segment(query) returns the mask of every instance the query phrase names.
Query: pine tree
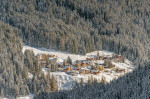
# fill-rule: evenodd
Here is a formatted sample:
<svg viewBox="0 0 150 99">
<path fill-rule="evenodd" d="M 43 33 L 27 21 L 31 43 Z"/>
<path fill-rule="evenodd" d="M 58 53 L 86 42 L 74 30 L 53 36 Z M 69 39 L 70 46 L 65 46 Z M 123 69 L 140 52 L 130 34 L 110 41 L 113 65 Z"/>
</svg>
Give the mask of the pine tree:
<svg viewBox="0 0 150 99">
<path fill-rule="evenodd" d="M 77 54 L 78 54 L 78 44 L 76 40 L 74 40 L 74 53 Z"/>
<path fill-rule="evenodd" d="M 80 81 L 80 85 L 83 85 L 84 83 L 83 78 L 81 78 Z"/>
<path fill-rule="evenodd" d="M 72 65 L 72 60 L 68 55 L 67 62 Z"/>
<path fill-rule="evenodd" d="M 121 60 L 122 63 L 125 63 L 126 57 L 122 57 Z"/>
<path fill-rule="evenodd" d="M 65 37 L 64 36 L 61 38 L 60 47 L 61 47 L 60 50 L 65 51 Z M 64 35 L 64 33 L 62 34 Z"/>
<path fill-rule="evenodd" d="M 1 93 L 0 97 L 3 99 L 4 97 L 4 93 L 3 89 L 1 89 Z"/>
<path fill-rule="evenodd" d="M 45 90 L 45 91 L 49 93 L 51 90 L 51 81 L 50 77 L 50 73 L 49 70 L 46 76 L 46 79 L 45 79 L 47 83 L 48 84 L 44 87 L 46 87 Z"/>
<path fill-rule="evenodd" d="M 51 81 L 51 85 L 52 91 L 58 91 L 58 83 L 56 78 L 52 75 Z"/>
<path fill-rule="evenodd" d="M 102 75 L 101 82 L 105 84 L 106 84 L 106 78 L 103 76 Z"/>
<path fill-rule="evenodd" d="M 101 56 L 99 54 L 99 51 L 97 51 L 97 56 Z"/>
<path fill-rule="evenodd" d="M 88 78 L 88 84 L 91 85 L 94 81 L 94 79 L 92 75 L 89 77 Z"/>
<path fill-rule="evenodd" d="M 91 50 L 89 51 L 95 51 L 95 46 L 94 37 L 91 37 L 91 47 L 90 45 L 91 49 L 90 47 Z"/>
<path fill-rule="evenodd" d="M 66 60 L 64 60 L 63 62 L 63 66 L 64 68 L 66 64 Z"/>
</svg>

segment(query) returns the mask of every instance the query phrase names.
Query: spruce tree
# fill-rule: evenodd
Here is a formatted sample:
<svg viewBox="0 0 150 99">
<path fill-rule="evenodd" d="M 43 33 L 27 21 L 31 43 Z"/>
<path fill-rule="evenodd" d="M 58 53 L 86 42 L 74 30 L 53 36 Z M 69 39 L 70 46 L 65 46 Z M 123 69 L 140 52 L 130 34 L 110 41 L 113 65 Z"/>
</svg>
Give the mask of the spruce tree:
<svg viewBox="0 0 150 99">
<path fill-rule="evenodd" d="M 72 60 L 68 55 L 67 62 L 72 65 Z"/>
<path fill-rule="evenodd" d="M 52 75 L 51 82 L 51 87 L 52 91 L 58 91 L 58 83 L 56 78 Z"/>
<path fill-rule="evenodd" d="M 97 51 L 97 56 L 101 56 L 99 54 L 99 51 Z"/>
<path fill-rule="evenodd" d="M 0 92 L 1 92 L 0 98 L 1 97 L 3 99 L 5 95 L 4 96 L 4 92 L 2 88 Z"/>
</svg>

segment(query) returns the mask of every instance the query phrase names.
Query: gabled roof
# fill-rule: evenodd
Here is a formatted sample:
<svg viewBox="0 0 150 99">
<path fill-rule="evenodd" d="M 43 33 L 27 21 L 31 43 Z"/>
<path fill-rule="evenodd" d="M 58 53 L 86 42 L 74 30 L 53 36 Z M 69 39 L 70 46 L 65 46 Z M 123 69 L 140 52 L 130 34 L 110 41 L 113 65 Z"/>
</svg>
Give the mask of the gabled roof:
<svg viewBox="0 0 150 99">
<path fill-rule="evenodd" d="M 63 68 L 65 69 L 67 69 L 72 66 L 67 66 L 65 67 Z"/>
</svg>

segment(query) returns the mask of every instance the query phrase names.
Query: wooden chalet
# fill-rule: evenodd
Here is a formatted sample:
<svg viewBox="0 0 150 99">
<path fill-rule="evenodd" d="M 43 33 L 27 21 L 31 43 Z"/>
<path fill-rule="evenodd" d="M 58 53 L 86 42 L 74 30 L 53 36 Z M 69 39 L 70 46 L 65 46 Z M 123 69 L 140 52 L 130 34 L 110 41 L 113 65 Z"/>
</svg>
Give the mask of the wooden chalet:
<svg viewBox="0 0 150 99">
<path fill-rule="evenodd" d="M 102 56 L 97 56 L 93 59 L 98 60 L 103 60 L 105 58 Z"/>
<path fill-rule="evenodd" d="M 54 58 L 56 56 L 54 55 L 48 55 L 49 58 Z"/>
<path fill-rule="evenodd" d="M 82 68 L 80 67 L 74 67 L 75 68 L 73 69 L 78 71 Z"/>
<path fill-rule="evenodd" d="M 95 60 L 93 59 L 95 58 L 86 58 L 86 60 L 91 61 Z"/>
<path fill-rule="evenodd" d="M 91 70 L 90 69 L 82 68 L 79 70 L 79 73 L 84 74 L 90 74 L 91 72 Z"/>
<path fill-rule="evenodd" d="M 116 72 L 121 73 L 119 72 L 124 72 L 125 74 L 125 69 L 122 69 L 118 68 L 117 67 Z"/>
<path fill-rule="evenodd" d="M 85 73 L 88 74 L 92 73 L 91 72 L 91 70 L 87 69 L 86 69 Z"/>
<path fill-rule="evenodd" d="M 116 59 L 114 61 L 115 63 L 119 62 L 122 58 L 122 56 L 120 55 L 116 55 Z"/>
<path fill-rule="evenodd" d="M 63 68 L 58 68 L 58 71 L 63 70 Z"/>
<path fill-rule="evenodd" d="M 100 71 L 104 70 L 104 66 L 103 65 L 100 65 L 96 66 L 97 70 L 101 70 Z"/>
<path fill-rule="evenodd" d="M 46 59 L 47 55 L 45 54 L 38 54 L 37 56 L 40 61 L 46 61 Z"/>
<path fill-rule="evenodd" d="M 80 61 L 78 64 L 77 62 L 77 67 L 88 67 L 89 65 L 89 61 L 85 60 Z"/>
<path fill-rule="evenodd" d="M 89 63 L 85 63 L 86 66 L 89 66 Z"/>
<path fill-rule="evenodd" d="M 99 56 L 99 60 L 103 60 L 104 57 L 103 56 Z"/>
<path fill-rule="evenodd" d="M 70 66 L 70 64 L 68 63 L 66 63 L 65 66 Z"/>
<path fill-rule="evenodd" d="M 79 63 L 78 62 L 77 67 L 81 67 L 81 63 Z"/>
<path fill-rule="evenodd" d="M 94 70 L 93 73 L 94 75 L 98 75 L 100 73 L 99 70 Z"/>
<path fill-rule="evenodd" d="M 116 58 L 120 60 L 122 57 L 121 55 L 116 55 Z"/>
<path fill-rule="evenodd" d="M 64 69 L 64 72 L 71 71 L 72 71 L 72 67 L 68 66 L 70 67 L 64 67 L 63 71 Z"/>
<path fill-rule="evenodd" d="M 86 67 L 89 66 L 89 63 L 81 63 L 81 67 L 82 66 Z"/>
<path fill-rule="evenodd" d="M 86 73 L 86 69 L 84 68 L 83 68 L 79 70 L 79 73 Z"/>
</svg>

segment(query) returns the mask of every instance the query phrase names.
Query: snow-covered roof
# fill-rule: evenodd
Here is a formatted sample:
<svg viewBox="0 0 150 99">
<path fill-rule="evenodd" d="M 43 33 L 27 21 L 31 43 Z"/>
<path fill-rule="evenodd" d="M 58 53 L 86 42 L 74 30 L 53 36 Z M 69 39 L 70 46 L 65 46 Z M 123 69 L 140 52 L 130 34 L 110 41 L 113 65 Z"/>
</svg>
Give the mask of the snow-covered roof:
<svg viewBox="0 0 150 99">
<path fill-rule="evenodd" d="M 79 69 L 81 67 L 72 67 L 75 69 Z"/>
<path fill-rule="evenodd" d="M 67 69 L 72 66 L 67 66 L 65 67 L 63 68 L 65 69 Z"/>
<path fill-rule="evenodd" d="M 100 72 L 98 70 L 94 70 L 93 72 Z"/>
</svg>

